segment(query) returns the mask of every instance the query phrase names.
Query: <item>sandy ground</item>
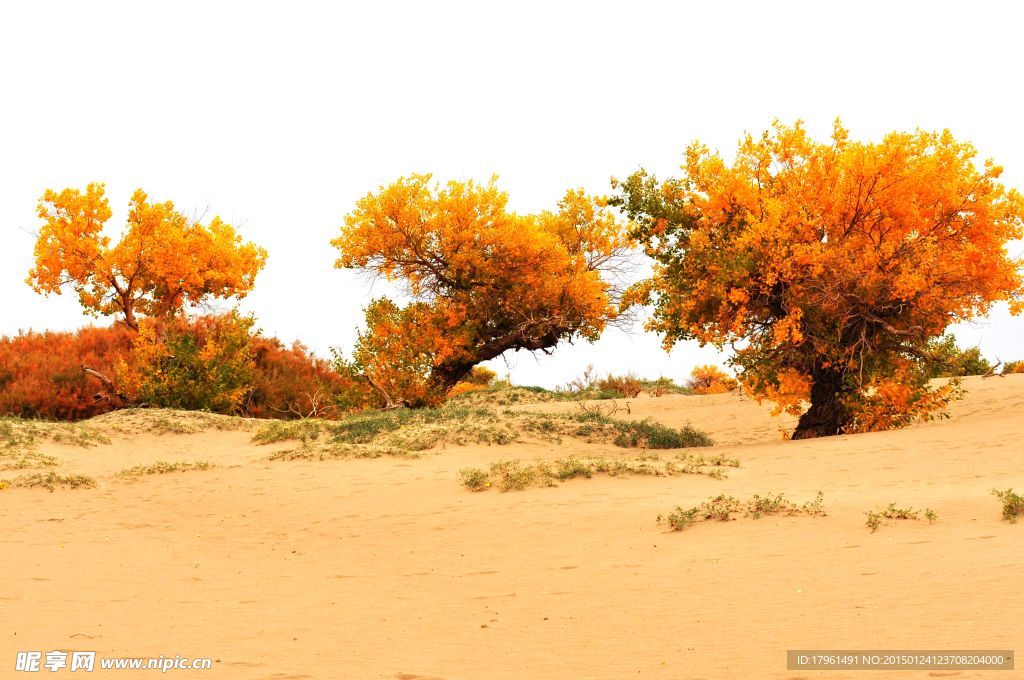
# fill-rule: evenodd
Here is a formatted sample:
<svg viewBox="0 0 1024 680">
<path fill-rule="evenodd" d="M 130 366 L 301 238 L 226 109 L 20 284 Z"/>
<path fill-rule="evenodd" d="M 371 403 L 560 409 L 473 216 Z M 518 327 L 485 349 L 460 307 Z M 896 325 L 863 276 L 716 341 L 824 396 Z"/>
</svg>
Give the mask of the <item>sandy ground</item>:
<svg viewBox="0 0 1024 680">
<path fill-rule="evenodd" d="M 189 435 L 117 434 L 110 445 L 87 449 L 44 444 L 68 469 L 98 477 L 98 488 L 72 490 L 9 489 L 1 493 L 0 677 L 32 677 L 12 672 L 17 650 L 92 650 L 103 656 L 210 656 L 217 660 L 212 671 L 169 671 L 168 677 L 253 678 L 758 678 L 901 677 L 893 672 L 787 672 L 787 648 L 1024 649 L 1024 524 L 1003 521 L 991 487 L 1024 489 L 1024 376 L 967 380 L 968 398 L 954 407 L 951 419 L 901 431 L 796 442 L 783 441 L 767 408 L 733 395 L 633 399 L 630 416 L 703 427 L 743 464 L 722 481 L 701 476 L 580 479 L 523 492 L 468 492 L 455 479 L 458 469 L 499 459 L 625 453 L 610 446 L 565 443 L 447 448 L 422 458 L 271 462 L 263 459 L 273 448 L 252 446 L 247 431 L 209 431 Z M 768 517 L 699 525 L 671 533 L 654 520 L 677 504 L 693 505 L 712 495 L 781 492 L 801 503 L 822 490 L 828 517 Z M 199 458 L 219 463 L 217 469 L 121 480 L 113 472 L 138 463 Z M 936 510 L 939 521 L 896 521 L 870 534 L 863 513 L 892 503 Z M 911 672 L 904 677 L 1016 677 L 1018 672 Z M 154 677 L 158 671 L 116 671 L 112 677 Z M 575 408 L 561 403 L 531 408 Z"/>
</svg>

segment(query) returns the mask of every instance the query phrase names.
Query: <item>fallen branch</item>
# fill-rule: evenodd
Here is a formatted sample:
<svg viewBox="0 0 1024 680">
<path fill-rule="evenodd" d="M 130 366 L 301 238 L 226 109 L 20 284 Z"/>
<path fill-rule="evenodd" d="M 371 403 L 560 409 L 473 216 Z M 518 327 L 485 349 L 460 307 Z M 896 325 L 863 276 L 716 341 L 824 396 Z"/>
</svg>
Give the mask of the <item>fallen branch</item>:
<svg viewBox="0 0 1024 680">
<path fill-rule="evenodd" d="M 1005 373 L 996 373 L 997 369 L 1001 366 L 1003 362 L 997 359 L 996 364 L 991 367 L 986 373 L 982 374 L 981 378 L 987 378 L 995 376 L 1001 377 L 1005 377 Z"/>
<path fill-rule="evenodd" d="M 98 392 L 94 395 L 94 402 L 100 402 L 104 401 L 109 403 L 115 408 L 122 408 L 130 405 L 134 405 L 128 397 L 118 390 L 115 384 L 107 377 L 98 371 L 82 364 L 82 369 L 85 374 L 99 381 L 105 389 Z"/>
<path fill-rule="evenodd" d="M 577 404 L 583 412 L 588 415 L 600 417 L 609 417 L 620 411 L 624 410 L 627 414 L 631 414 L 629 402 L 625 402 L 625 406 L 619 406 L 616 400 L 613 399 L 607 409 L 602 409 L 601 404 L 596 404 L 592 407 L 588 407 L 585 401 L 581 400 L 577 400 Z"/>
<path fill-rule="evenodd" d="M 406 399 L 395 400 L 379 385 L 366 373 L 359 374 L 366 380 L 371 387 L 381 394 L 385 401 L 385 405 L 383 410 L 394 410 L 399 408 L 408 407 L 409 403 Z"/>
</svg>

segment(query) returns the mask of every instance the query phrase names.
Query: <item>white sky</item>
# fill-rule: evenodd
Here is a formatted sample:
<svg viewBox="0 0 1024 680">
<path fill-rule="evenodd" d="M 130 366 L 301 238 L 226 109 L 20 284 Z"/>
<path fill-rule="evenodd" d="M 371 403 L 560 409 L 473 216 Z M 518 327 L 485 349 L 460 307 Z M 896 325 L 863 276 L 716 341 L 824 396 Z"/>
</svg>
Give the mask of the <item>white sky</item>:
<svg viewBox="0 0 1024 680">
<path fill-rule="evenodd" d="M 1023 11 L 1019 3 L 888 2 L 645 3 L 641 2 L 391 3 L 56 2 L 4 2 L 0 14 L 0 335 L 26 328 L 68 329 L 85 324 L 74 296 L 40 298 L 23 282 L 31 263 L 36 203 L 43 190 L 106 181 L 115 230 L 122 226 L 130 192 L 142 186 L 154 200 L 173 200 L 182 211 L 219 214 L 269 251 L 269 263 L 242 308 L 256 313 L 262 329 L 287 341 L 300 339 L 325 356 L 331 346 L 350 348 L 370 291 L 350 273 L 333 269 L 335 251 L 328 243 L 357 198 L 402 174 L 425 170 L 440 178 L 486 178 L 497 172 L 517 211 L 548 209 L 572 185 L 605 194 L 611 174 L 624 176 L 641 164 L 661 175 L 676 172 L 685 145 L 695 137 L 730 155 L 744 130 L 761 131 L 773 120 L 803 118 L 814 133 L 825 136 L 838 115 L 857 138 L 875 138 L 892 129 L 948 127 L 1005 166 L 1004 182 L 1024 189 L 1024 140 L 1020 104 Z M 632 337 L 612 330 L 596 345 L 561 346 L 552 357 L 511 356 L 512 378 L 519 383 L 553 386 L 578 375 L 589 362 L 599 370 L 681 378 L 695 365 L 717 360 L 714 350 L 684 344 L 667 356 L 656 337 L 638 331 Z M 989 320 L 957 331 L 962 345 L 979 344 L 987 357 L 1024 358 L 1024 321 L 1000 309 Z"/>
</svg>

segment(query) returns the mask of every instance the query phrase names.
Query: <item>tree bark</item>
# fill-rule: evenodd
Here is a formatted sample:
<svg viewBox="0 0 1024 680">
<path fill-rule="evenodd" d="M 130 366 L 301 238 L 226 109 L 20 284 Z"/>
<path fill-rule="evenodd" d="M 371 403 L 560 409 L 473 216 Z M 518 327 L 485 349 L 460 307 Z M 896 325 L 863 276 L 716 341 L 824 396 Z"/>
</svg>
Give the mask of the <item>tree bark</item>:
<svg viewBox="0 0 1024 680">
<path fill-rule="evenodd" d="M 842 400 L 846 391 L 844 374 L 832 368 L 815 368 L 812 374 L 811 401 L 810 407 L 800 418 L 791 439 L 807 439 L 841 434 L 850 421 L 852 416 Z"/>
<path fill-rule="evenodd" d="M 98 371 L 82 364 L 82 369 L 84 373 L 96 379 L 102 384 L 105 389 L 99 392 L 94 395 L 94 402 L 106 401 L 115 409 L 123 408 L 127 406 L 131 405 L 130 399 L 124 394 L 118 390 L 115 384 L 107 377 Z"/>
<path fill-rule="evenodd" d="M 459 382 L 471 373 L 474 366 L 479 362 L 460 361 L 451 363 L 443 363 L 434 367 L 428 378 L 428 400 L 439 397 L 442 402 L 448 392 Z M 415 407 L 435 405 L 426 401 L 422 403 L 414 403 L 410 405 Z"/>
</svg>

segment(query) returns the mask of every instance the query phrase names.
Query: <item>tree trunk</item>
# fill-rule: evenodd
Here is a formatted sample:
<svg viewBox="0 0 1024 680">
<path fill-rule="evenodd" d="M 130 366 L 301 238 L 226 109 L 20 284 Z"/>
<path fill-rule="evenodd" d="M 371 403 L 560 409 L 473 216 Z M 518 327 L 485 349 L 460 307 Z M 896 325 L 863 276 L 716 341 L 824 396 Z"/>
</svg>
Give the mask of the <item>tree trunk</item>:
<svg viewBox="0 0 1024 680">
<path fill-rule="evenodd" d="M 843 373 L 832 368 L 815 368 L 812 374 L 811 401 L 810 407 L 800 418 L 791 439 L 806 439 L 841 434 L 851 419 L 851 414 L 842 401 L 846 390 Z"/>
<path fill-rule="evenodd" d="M 428 393 L 427 400 L 421 403 L 414 403 L 410 406 L 417 407 L 435 405 L 443 400 L 447 394 L 457 383 L 470 374 L 473 368 L 478 362 L 459 361 L 451 363 L 443 363 L 434 367 L 428 379 Z"/>
</svg>

